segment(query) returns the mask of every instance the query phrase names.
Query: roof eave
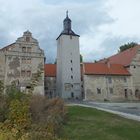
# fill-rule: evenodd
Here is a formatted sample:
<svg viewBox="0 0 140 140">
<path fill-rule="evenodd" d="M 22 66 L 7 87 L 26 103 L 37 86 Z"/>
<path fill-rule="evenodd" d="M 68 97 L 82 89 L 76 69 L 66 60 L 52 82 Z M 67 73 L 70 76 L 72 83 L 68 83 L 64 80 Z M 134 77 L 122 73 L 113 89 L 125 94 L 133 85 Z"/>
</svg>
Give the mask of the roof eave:
<svg viewBox="0 0 140 140">
<path fill-rule="evenodd" d="M 76 36 L 80 37 L 80 35 L 74 34 L 61 33 L 56 39 L 57 41 L 61 35 L 67 35 Z"/>
<path fill-rule="evenodd" d="M 108 76 L 106 75 L 113 76 L 131 76 L 131 74 L 102 74 L 90 73 L 84 73 L 84 75 L 101 75 L 104 76 L 102 75 Z"/>
</svg>

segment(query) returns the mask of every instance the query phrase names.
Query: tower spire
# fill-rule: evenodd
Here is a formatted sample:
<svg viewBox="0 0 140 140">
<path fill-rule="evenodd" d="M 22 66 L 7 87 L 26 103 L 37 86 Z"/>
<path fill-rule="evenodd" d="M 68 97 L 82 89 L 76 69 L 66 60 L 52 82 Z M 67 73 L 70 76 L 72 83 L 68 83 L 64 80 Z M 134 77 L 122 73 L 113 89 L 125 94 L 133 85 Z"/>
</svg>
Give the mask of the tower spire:
<svg viewBox="0 0 140 140">
<path fill-rule="evenodd" d="M 68 9 L 66 12 L 66 17 L 63 22 L 63 30 L 57 39 L 62 35 L 62 34 L 67 35 L 80 36 L 76 34 L 72 31 L 71 26 L 71 18 L 70 20 L 68 13 Z"/>
<path fill-rule="evenodd" d="M 66 12 L 66 17 L 68 17 L 68 9 Z"/>
</svg>

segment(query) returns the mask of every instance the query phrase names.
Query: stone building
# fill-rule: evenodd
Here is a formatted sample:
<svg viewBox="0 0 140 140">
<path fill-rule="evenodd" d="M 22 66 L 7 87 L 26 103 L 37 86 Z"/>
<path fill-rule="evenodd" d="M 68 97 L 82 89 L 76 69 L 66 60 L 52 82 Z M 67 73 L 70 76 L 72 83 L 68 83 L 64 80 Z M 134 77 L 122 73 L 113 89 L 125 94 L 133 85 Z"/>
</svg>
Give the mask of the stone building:
<svg viewBox="0 0 140 140">
<path fill-rule="evenodd" d="M 87 77 L 84 79 L 85 95 L 87 99 L 94 98 L 103 100 L 107 98 L 109 100 L 139 100 L 140 98 L 140 45 L 138 45 L 134 47 L 114 55 L 106 59 L 100 60 L 99 62 L 95 63 L 92 64 L 92 72 L 91 76 L 84 76 Z M 107 65 L 105 66 L 109 68 L 108 69 L 104 68 L 99 68 L 98 64 L 99 65 Z M 101 90 L 101 93 L 98 92 L 98 85 L 101 85 L 102 83 L 102 86 L 100 86 Z M 112 70 L 113 66 L 118 65 L 115 69 L 115 66 L 113 71 L 113 68 Z M 98 72 L 95 72 L 97 68 L 98 66 Z M 109 78 L 110 82 L 107 80 L 105 80 Z M 87 95 L 92 95 L 92 97 Z M 122 67 L 120 70 L 119 67 Z M 86 71 L 85 70 L 85 75 L 86 75 Z M 101 82 L 99 79 L 101 79 L 102 78 Z M 104 82 L 107 81 L 106 83 Z"/>
<path fill-rule="evenodd" d="M 57 71 L 56 73 L 57 69 L 57 64 L 45 64 L 45 85 L 44 83 L 45 89 L 45 95 L 46 95 L 51 98 L 58 96 L 56 90 L 57 90 L 56 87 Z M 81 84 L 80 82 L 81 88 L 81 97 L 83 100 L 84 96 L 83 81 L 83 75 L 82 77 L 83 73 L 83 67 L 82 65 L 84 64 L 81 64 L 81 77 L 80 75 L 81 79 Z M 74 97 L 73 98 L 74 100 Z"/>
<path fill-rule="evenodd" d="M 2 80 L 5 86 L 9 86 L 13 83 L 21 90 L 27 92 L 31 89 L 34 84 L 34 89 L 33 93 L 39 93 L 44 95 L 44 93 L 51 98 L 58 96 L 65 99 L 75 99 L 96 100 L 100 100 L 104 101 L 106 100 L 113 101 L 136 100 L 140 100 L 140 45 L 134 47 L 114 55 L 106 59 L 103 59 L 95 63 L 80 63 L 79 39 L 79 35 L 78 35 L 72 31 L 71 22 L 67 12 L 66 17 L 63 22 L 63 30 L 60 34 L 57 39 L 57 64 L 44 64 L 45 59 L 44 52 L 39 46 L 38 41 L 32 37 L 32 34 L 28 31 L 24 32 L 23 36 L 17 39 L 15 43 L 9 45 L 1 49 L 0 50 L 0 80 Z"/>
<path fill-rule="evenodd" d="M 56 64 L 45 64 L 45 84 L 44 82 L 45 90 L 45 95 L 46 95 L 51 98 L 55 97 L 56 95 Z"/>
<path fill-rule="evenodd" d="M 29 31 L 25 31 L 27 32 L 24 32 L 23 36 L 17 39 L 15 43 L 9 45 L 1 49 L 0 50 L 0 80 L 2 80 L 5 86 L 8 86 L 12 84 L 13 83 L 15 83 L 18 88 L 20 88 L 20 90 L 28 91 L 31 87 L 31 85 L 35 85 L 34 89 L 34 93 L 37 93 L 44 94 L 44 51 L 41 49 L 40 48 L 37 40 L 33 38 L 31 33 Z"/>
<path fill-rule="evenodd" d="M 136 100 L 140 100 L 140 46 L 136 46 L 136 47 L 128 49 L 124 51 L 110 57 L 106 59 L 100 60 L 99 62 L 93 63 L 85 63 L 81 64 L 81 95 L 83 99 L 88 100 L 98 100 L 103 101 L 107 100 L 111 101 L 115 101 Z M 46 84 L 46 89 L 47 87 L 46 94 L 49 95 L 51 94 L 49 93 L 53 93 L 53 97 L 58 95 L 55 94 L 56 88 L 56 80 L 57 76 L 56 69 L 56 64 L 46 64 L 45 75 L 46 79 L 48 79 L 47 83 L 50 83 L 51 86 L 48 85 L 50 84 Z"/>
<path fill-rule="evenodd" d="M 81 77 L 80 64 L 80 60 L 79 41 L 79 35 L 78 35 L 72 31 L 71 23 L 71 19 L 68 16 L 68 11 L 65 20 L 64 18 L 63 25 L 63 30 L 60 34 L 56 40 L 57 40 L 57 72 L 56 70 L 57 76 L 56 74 L 57 80 L 56 78 L 57 85 L 56 83 L 57 91 L 57 95 L 65 99 L 72 98 L 81 98 Z"/>
<path fill-rule="evenodd" d="M 134 99 L 132 95 L 131 75 L 128 70 L 123 67 L 122 65 L 118 64 L 100 63 L 87 63 L 83 64 L 84 69 L 83 74 L 83 75 L 85 99 L 88 100 L 102 100 L 119 101 L 127 99 L 132 100 Z"/>
<path fill-rule="evenodd" d="M 80 62 L 79 58 L 80 54 L 79 49 L 79 35 L 75 34 L 71 29 L 71 21 L 67 15 L 63 22 L 64 26 L 64 29 L 60 35 L 57 39 L 57 64 L 45 64 L 45 94 L 50 97 L 58 96 L 64 98 L 75 98 L 89 100 L 101 100 L 103 101 L 108 100 L 113 101 L 136 100 L 140 100 L 140 45 L 134 47 L 114 55 L 106 59 L 101 60 L 95 63 L 82 63 L 80 68 Z"/>
</svg>

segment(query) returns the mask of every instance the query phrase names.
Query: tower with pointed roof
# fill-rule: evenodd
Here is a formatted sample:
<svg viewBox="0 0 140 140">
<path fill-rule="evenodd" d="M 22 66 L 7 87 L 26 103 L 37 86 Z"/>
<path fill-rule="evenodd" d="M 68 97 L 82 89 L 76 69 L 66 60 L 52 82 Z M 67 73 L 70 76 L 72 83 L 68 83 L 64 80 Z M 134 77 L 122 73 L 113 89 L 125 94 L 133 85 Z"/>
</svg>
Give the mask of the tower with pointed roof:
<svg viewBox="0 0 140 140">
<path fill-rule="evenodd" d="M 81 78 L 80 65 L 80 61 L 79 42 L 79 38 L 80 36 L 73 32 L 71 25 L 71 20 L 68 15 L 68 10 L 66 13 L 66 17 L 63 22 L 63 30 L 60 34 L 56 40 L 57 40 L 57 92 L 58 96 L 64 98 L 64 99 L 73 98 L 81 98 Z"/>
</svg>

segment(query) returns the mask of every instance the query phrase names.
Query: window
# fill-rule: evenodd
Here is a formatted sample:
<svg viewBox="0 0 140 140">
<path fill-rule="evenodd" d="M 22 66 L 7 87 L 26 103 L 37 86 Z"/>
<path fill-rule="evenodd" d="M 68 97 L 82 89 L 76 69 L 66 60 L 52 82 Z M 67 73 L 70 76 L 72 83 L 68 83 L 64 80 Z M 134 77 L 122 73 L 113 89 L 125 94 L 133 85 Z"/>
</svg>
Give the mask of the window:
<svg viewBox="0 0 140 140">
<path fill-rule="evenodd" d="M 101 94 L 101 89 L 99 88 L 97 88 L 97 94 Z"/>
<path fill-rule="evenodd" d="M 31 89 L 31 86 L 29 85 L 25 87 L 28 89 Z"/>
<path fill-rule="evenodd" d="M 110 77 L 108 77 L 108 83 L 112 84 L 110 83 L 112 83 L 112 78 Z"/>
<path fill-rule="evenodd" d="M 134 68 L 136 68 L 135 64 L 133 67 Z"/>
<path fill-rule="evenodd" d="M 8 60 L 11 60 L 13 58 L 10 56 L 9 55 Z"/>
<path fill-rule="evenodd" d="M 109 88 L 110 95 L 111 94 L 113 94 L 113 88 Z"/>
<path fill-rule="evenodd" d="M 30 77 L 31 75 L 31 71 L 29 69 L 27 72 L 27 77 Z"/>
<path fill-rule="evenodd" d="M 70 91 L 71 89 L 71 84 L 69 83 L 65 83 L 64 88 L 65 86 L 65 91 Z"/>
<path fill-rule="evenodd" d="M 22 52 L 26 52 L 26 47 L 22 47 Z"/>
<path fill-rule="evenodd" d="M 137 88 L 135 91 L 135 97 L 137 98 L 139 95 L 139 90 Z"/>
<path fill-rule="evenodd" d="M 127 90 L 128 89 L 124 89 L 125 94 L 125 98 L 127 98 L 128 97 Z"/>
<path fill-rule="evenodd" d="M 133 89 L 129 89 L 130 96 L 131 95 L 133 95 L 132 90 Z"/>
<path fill-rule="evenodd" d="M 26 58 L 24 57 L 23 56 L 21 62 L 24 63 L 26 63 Z"/>
<path fill-rule="evenodd" d="M 30 37 L 26 37 L 26 41 L 29 42 L 30 41 Z"/>
<path fill-rule="evenodd" d="M 71 62 L 72 64 L 72 59 Z"/>
<path fill-rule="evenodd" d="M 71 71 L 73 71 L 73 68 L 71 68 Z"/>
<path fill-rule="evenodd" d="M 24 77 L 25 77 L 25 73 L 26 75 L 25 70 L 21 70 L 21 76 Z"/>
<path fill-rule="evenodd" d="M 71 98 L 74 98 L 74 94 L 75 93 L 71 92 Z"/>
<path fill-rule="evenodd" d="M 125 76 L 124 79 L 123 77 L 125 84 L 127 81 L 126 77 Z"/>
<path fill-rule="evenodd" d="M 31 52 L 31 47 L 27 47 L 27 52 Z"/>
<path fill-rule="evenodd" d="M 31 58 L 27 58 L 27 63 L 30 64 L 31 64 Z"/>
<path fill-rule="evenodd" d="M 71 79 L 73 79 L 73 76 L 71 76 Z"/>
<path fill-rule="evenodd" d="M 79 83 L 74 83 L 74 90 L 79 90 L 81 88 Z"/>
</svg>

